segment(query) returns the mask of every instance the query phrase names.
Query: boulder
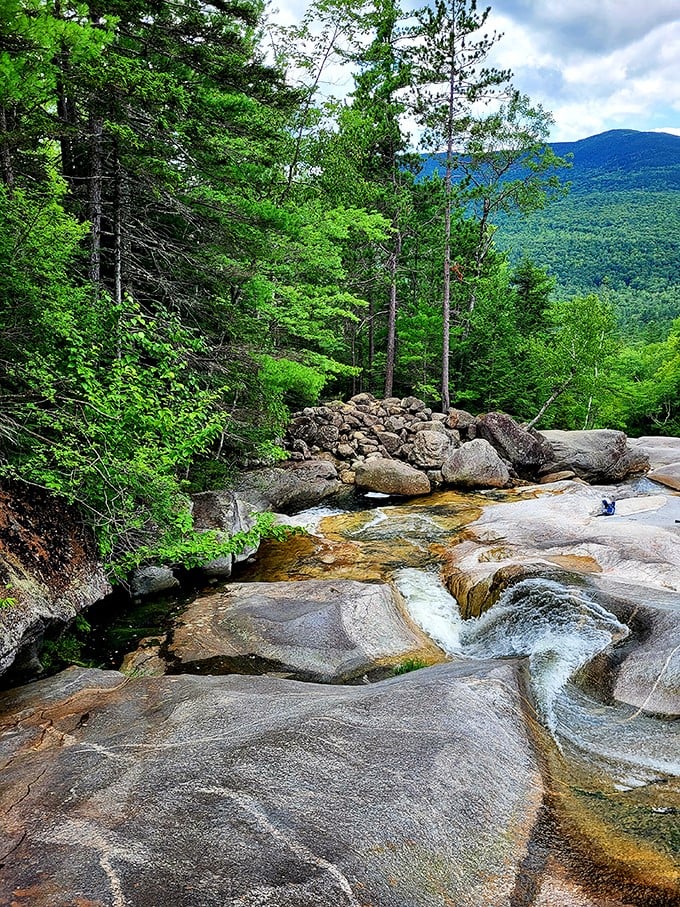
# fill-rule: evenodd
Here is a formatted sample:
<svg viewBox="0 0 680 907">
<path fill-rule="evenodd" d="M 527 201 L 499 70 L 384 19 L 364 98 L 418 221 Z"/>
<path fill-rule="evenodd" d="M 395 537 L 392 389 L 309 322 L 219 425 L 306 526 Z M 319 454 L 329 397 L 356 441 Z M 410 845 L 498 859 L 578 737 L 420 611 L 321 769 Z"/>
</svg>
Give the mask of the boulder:
<svg viewBox="0 0 680 907">
<path fill-rule="evenodd" d="M 169 656 L 174 662 L 173 670 L 192 673 L 262 673 L 266 671 L 282 672 L 297 679 L 326 683 L 347 682 L 364 675 L 380 674 L 405 659 L 417 659 L 425 663 L 441 660 L 442 654 L 401 612 L 390 586 L 338 580 L 310 580 L 303 582 L 234 583 L 219 593 L 198 598 L 177 618 L 168 647 Z"/>
<path fill-rule="evenodd" d="M 467 411 L 459 409 L 450 408 L 446 417 L 446 424 L 448 428 L 460 430 L 463 435 L 476 421 L 475 417 Z"/>
<path fill-rule="evenodd" d="M 426 408 L 426 404 L 420 399 L 413 396 L 409 396 L 402 399 L 400 403 L 401 408 L 411 413 L 416 413 L 424 411 Z"/>
<path fill-rule="evenodd" d="M 402 441 L 399 435 L 392 432 L 384 431 L 375 433 L 379 442 L 389 454 L 395 454 L 401 446 Z"/>
<path fill-rule="evenodd" d="M 202 492 L 192 495 L 192 513 L 195 528 L 201 531 L 215 530 L 226 537 L 248 532 L 256 525 L 256 511 L 251 504 L 234 493 L 226 490 Z M 246 547 L 238 553 L 225 555 L 202 566 L 201 571 L 209 580 L 229 579 L 234 564 L 245 561 L 257 551 L 258 545 Z"/>
<path fill-rule="evenodd" d="M 316 505 L 339 490 L 340 484 L 336 467 L 330 461 L 319 459 L 293 464 L 290 468 L 272 467 L 246 473 L 241 476 L 235 489 L 239 497 L 260 509 L 286 513 L 294 513 Z"/>
<path fill-rule="evenodd" d="M 510 482 L 510 472 L 491 445 L 485 440 L 480 438 L 466 443 L 452 452 L 442 465 L 442 473 L 444 481 L 448 484 L 458 485 L 464 487 L 504 487 Z"/>
<path fill-rule="evenodd" d="M 589 482 L 603 484 L 620 481 L 628 476 L 647 471 L 649 464 L 645 454 L 627 445 L 627 437 L 623 432 L 606 429 L 598 430 L 574 431 L 551 430 L 539 432 L 549 443 L 552 450 L 552 459 L 542 468 L 545 473 L 572 470 L 581 478 Z"/>
<path fill-rule="evenodd" d="M 511 464 L 520 476 L 527 477 L 536 475 L 543 466 L 551 460 L 551 451 L 549 446 L 541 436 L 530 432 L 523 428 L 513 419 L 505 413 L 493 412 L 478 417 L 476 421 L 477 436 L 488 441 L 502 458 Z"/>
<path fill-rule="evenodd" d="M 309 685 L 267 677 L 141 677 L 130 680 L 116 672 L 76 669 L 1 696 L 1 723 L 11 730 L 0 739 L 3 761 L 1 851 L 8 855 L 0 879 L 0 902 L 33 906 L 91 904 L 142 907 L 165 904 L 207 907 L 431 907 L 498 907 L 520 901 L 536 885 L 534 868 L 526 864 L 544 793 L 536 752 L 522 719 L 525 695 L 515 665 L 477 662 L 423 669 L 377 684 L 350 686 Z"/>
<path fill-rule="evenodd" d="M 396 495 L 412 496 L 430 493 L 431 489 L 430 481 L 424 473 L 401 461 L 382 459 L 375 459 L 357 464 L 355 472 L 355 483 L 361 489 Z"/>
<path fill-rule="evenodd" d="M 172 569 L 167 566 L 151 566 L 138 567 L 133 571 L 130 581 L 130 591 L 133 598 L 140 598 L 158 595 L 168 590 L 178 589 L 180 584 Z"/>
<path fill-rule="evenodd" d="M 680 438 L 660 436 L 645 436 L 638 438 L 628 438 L 629 447 L 647 457 L 652 470 L 672 464 L 680 463 Z"/>
<path fill-rule="evenodd" d="M 649 479 L 664 485 L 676 491 L 680 491 L 680 462 L 676 462 L 665 465 L 659 466 L 651 470 L 648 474 Z"/>
<path fill-rule="evenodd" d="M 442 431 L 420 431 L 416 433 L 412 445 L 412 450 L 409 458 L 412 464 L 419 468 L 440 470 L 443 463 L 457 446 L 451 437 L 447 433 L 443 428 Z M 442 423 L 432 423 L 439 428 Z"/>
<path fill-rule="evenodd" d="M 59 499 L 31 486 L 5 484 L 0 493 L 0 674 L 12 667 L 17 674 L 33 675 L 41 670 L 39 651 L 46 633 L 58 633 L 82 611 L 102 598 L 111 591 L 92 536 L 84 528 L 78 513 Z"/>
</svg>

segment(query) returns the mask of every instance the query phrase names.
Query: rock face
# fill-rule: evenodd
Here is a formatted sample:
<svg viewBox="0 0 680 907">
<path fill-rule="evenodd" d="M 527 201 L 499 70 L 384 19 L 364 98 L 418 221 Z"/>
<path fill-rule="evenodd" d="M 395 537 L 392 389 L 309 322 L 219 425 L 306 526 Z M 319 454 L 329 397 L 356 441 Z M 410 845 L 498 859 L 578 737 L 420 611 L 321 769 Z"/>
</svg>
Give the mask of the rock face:
<svg viewBox="0 0 680 907">
<path fill-rule="evenodd" d="M 508 469 L 489 442 L 483 439 L 479 438 L 462 445 L 459 449 L 452 452 L 442 467 L 442 474 L 445 482 L 467 488 L 488 487 L 504 487 L 510 482 L 510 474 Z"/>
<path fill-rule="evenodd" d="M 271 510 L 284 513 L 293 513 L 316 505 L 339 490 L 340 484 L 336 467 L 329 460 L 313 460 L 294 464 L 291 468 L 286 469 L 273 467 L 242 474 L 235 488 L 237 495 L 261 510 Z"/>
<path fill-rule="evenodd" d="M 629 439 L 629 446 L 648 458 L 651 469 L 680 463 L 680 438 L 661 436 L 645 436 Z"/>
<path fill-rule="evenodd" d="M 356 469 L 355 480 L 357 487 L 368 490 L 393 495 L 413 496 L 430 493 L 431 488 L 430 481 L 426 475 L 409 465 L 400 461 L 392 460 L 374 459 L 358 464 Z"/>
<path fill-rule="evenodd" d="M 248 533 L 256 524 L 256 508 L 233 492 L 227 491 L 210 491 L 192 495 L 192 511 L 194 527 L 200 531 L 215 530 L 219 533 L 224 533 L 227 538 L 239 533 Z M 219 558 L 205 565 L 201 569 L 203 574 L 209 579 L 227 579 L 231 574 L 233 565 L 248 559 L 257 550 L 257 546 L 245 547 L 242 551 Z"/>
<path fill-rule="evenodd" d="M 0 878 L 0 902 L 46 905 L 87 904 L 150 907 L 166 904 L 207 907 L 407 907 L 504 907 L 512 902 L 542 798 L 542 784 L 534 753 L 521 719 L 522 695 L 514 668 L 507 664 L 467 663 L 425 669 L 369 686 L 344 687 L 298 684 L 266 677 L 169 677 L 128 680 L 118 673 L 76 669 L 3 696 L 0 747 L 5 765 L 0 802 L 5 817 L 0 834 L 1 853 L 9 855 Z"/>
<path fill-rule="evenodd" d="M 168 649 L 175 670 L 194 673 L 261 673 L 266 670 L 284 673 L 294 678 L 325 683 L 347 682 L 366 674 L 384 673 L 408 657 L 432 664 L 445 656 L 401 613 L 390 586 L 347 581 L 311 580 L 306 582 L 232 583 L 221 593 L 199 598 L 178 618 Z"/>
<path fill-rule="evenodd" d="M 78 613 L 109 593 L 111 589 L 98 558 L 94 542 L 84 529 L 77 515 L 57 499 L 35 489 L 18 485 L 0 489 L 0 597 L 3 603 L 0 609 L 0 674 L 12 666 L 18 671 L 33 673 L 40 670 L 38 651 L 45 633 L 56 631 L 73 620 Z"/>
<path fill-rule="evenodd" d="M 630 651 L 616 668 L 613 689 L 614 698 L 649 713 L 680 716 L 680 615 L 678 611 L 679 603 L 677 597 L 668 601 L 668 609 L 660 610 L 654 607 L 640 607 L 634 617 L 643 639 Z M 611 608 L 625 618 L 632 612 L 625 605 Z M 638 600 L 645 601 L 645 590 L 638 589 Z"/>
<path fill-rule="evenodd" d="M 536 475 L 551 459 L 552 452 L 549 445 L 541 435 L 525 430 L 509 416 L 503 413 L 492 412 L 479 417 L 476 422 L 478 436 L 489 442 L 502 458 L 510 463 L 518 473 L 524 476 Z"/>
<path fill-rule="evenodd" d="M 627 436 L 622 432 L 602 429 L 585 431 L 544 431 L 540 433 L 548 442 L 553 452 L 552 460 L 545 465 L 544 472 L 557 472 L 563 470 L 572 470 L 581 478 L 589 482 L 606 484 L 620 481 L 630 475 L 644 472 L 648 469 L 649 463 L 645 455 L 627 444 Z"/>
<path fill-rule="evenodd" d="M 649 479 L 657 482 L 677 491 L 680 491 L 680 461 L 663 466 L 659 466 L 651 470 L 648 474 Z"/>
</svg>

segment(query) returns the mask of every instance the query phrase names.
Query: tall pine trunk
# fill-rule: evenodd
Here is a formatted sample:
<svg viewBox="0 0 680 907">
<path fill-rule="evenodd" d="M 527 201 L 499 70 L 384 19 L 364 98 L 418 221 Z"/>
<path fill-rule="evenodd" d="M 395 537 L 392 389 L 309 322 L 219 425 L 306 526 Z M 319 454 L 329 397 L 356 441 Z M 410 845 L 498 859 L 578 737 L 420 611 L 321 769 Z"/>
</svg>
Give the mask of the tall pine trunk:
<svg viewBox="0 0 680 907">
<path fill-rule="evenodd" d="M 454 112 L 456 79 L 455 56 L 453 52 L 455 45 L 455 33 L 452 29 L 451 36 L 451 64 L 449 74 L 449 102 L 447 129 L 447 141 L 445 183 L 444 264 L 442 315 L 443 321 L 442 344 L 442 412 L 447 413 L 450 407 L 450 333 L 451 311 L 451 220 L 452 198 L 452 168 L 454 129 Z"/>
<path fill-rule="evenodd" d="M 396 326 L 397 304 L 397 273 L 402 244 L 402 235 L 398 229 L 395 238 L 395 245 L 388 263 L 390 282 L 388 318 L 386 371 L 385 380 L 384 397 L 391 397 L 393 392 L 396 352 Z"/>
<path fill-rule="evenodd" d="M 89 217 L 91 225 L 91 240 L 89 274 L 89 278 L 95 288 L 97 295 L 101 277 L 102 204 L 103 194 L 103 117 L 93 115 L 90 119 L 90 141 L 91 151 L 90 158 Z"/>
<path fill-rule="evenodd" d="M 4 106 L 0 106 L 0 171 L 2 175 L 2 180 L 11 196 L 14 186 L 14 171 L 10 144 L 7 111 Z"/>
</svg>

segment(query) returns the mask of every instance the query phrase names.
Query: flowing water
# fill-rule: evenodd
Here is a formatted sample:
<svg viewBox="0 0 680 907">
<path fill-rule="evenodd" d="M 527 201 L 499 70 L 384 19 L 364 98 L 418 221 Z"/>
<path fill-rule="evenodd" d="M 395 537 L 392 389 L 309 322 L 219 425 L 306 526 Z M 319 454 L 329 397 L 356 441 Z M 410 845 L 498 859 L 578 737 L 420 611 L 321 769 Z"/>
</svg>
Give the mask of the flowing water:
<svg viewBox="0 0 680 907">
<path fill-rule="evenodd" d="M 296 518 L 312 534 L 307 538 L 268 544 L 246 578 L 270 580 L 328 577 L 391 582 L 400 592 L 411 618 L 453 659 L 519 659 L 527 668 L 527 692 L 537 719 L 536 739 L 547 775 L 552 834 L 576 854 L 581 865 L 592 865 L 594 877 L 608 879 L 597 903 L 648 905 L 680 905 L 678 854 L 680 847 L 680 720 L 649 714 L 613 699 L 606 676 L 599 686 L 587 677 L 589 665 L 615 662 L 619 649 L 635 644 L 629 627 L 607 607 L 606 577 L 595 577 L 593 582 L 566 572 L 558 578 L 523 578 L 504 591 L 496 603 L 478 618 L 462 619 L 457 603 L 439 577 L 444 553 L 469 536 L 467 528 L 489 504 L 521 497 L 521 493 L 463 495 L 444 493 L 402 506 L 378 501 L 373 508 L 350 513 L 317 508 Z M 680 595 L 649 591 L 649 605 L 663 598 L 663 608 L 680 611 Z M 631 587 L 631 596 L 646 594 Z M 612 899 L 625 891 L 627 900 Z M 584 880 L 593 892 L 595 882 Z"/>
</svg>

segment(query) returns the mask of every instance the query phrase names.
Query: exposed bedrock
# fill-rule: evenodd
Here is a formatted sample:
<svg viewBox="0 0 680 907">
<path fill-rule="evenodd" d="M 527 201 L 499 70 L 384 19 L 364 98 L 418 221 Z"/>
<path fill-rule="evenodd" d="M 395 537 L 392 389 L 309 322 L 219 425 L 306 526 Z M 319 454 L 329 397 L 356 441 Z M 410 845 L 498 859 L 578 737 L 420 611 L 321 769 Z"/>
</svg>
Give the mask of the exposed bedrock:
<svg viewBox="0 0 680 907">
<path fill-rule="evenodd" d="M 78 514 L 58 499 L 32 487 L 17 484 L 0 488 L 0 674 L 11 667 L 18 673 L 34 674 L 40 670 L 39 651 L 45 633 L 57 634 L 83 610 L 110 592 L 110 587 L 99 559 L 94 540 L 84 528 Z"/>
<path fill-rule="evenodd" d="M 515 500 L 486 507 L 480 518 L 467 527 L 464 540 L 448 549 L 444 571 L 446 582 L 465 616 L 476 616 L 497 601 L 503 590 L 520 580 L 530 576 L 559 577 L 567 574 L 581 576 L 592 590 L 599 591 L 617 618 L 636 630 L 634 644 L 626 647 L 624 656 L 616 658 L 612 697 L 651 713 L 680 714 L 680 514 L 680 497 L 668 493 L 617 499 L 616 515 L 609 517 L 598 516 L 601 496 L 617 497 L 617 488 L 595 488 L 566 482 L 553 487 L 554 493 L 540 493 L 528 488 Z"/>
<path fill-rule="evenodd" d="M 522 718 L 522 698 L 515 667 L 504 663 L 446 664 L 370 685 L 347 687 L 300 684 L 268 677 L 168 677 L 128 680 L 118 673 L 76 669 L 2 696 L 0 747 L 5 765 L 0 803 L 4 814 L 0 850 L 6 857 L 0 883 L 0 903 L 18 903 L 29 891 L 31 906 L 84 903 L 157 907 L 158 903 L 212 907 L 446 907 L 506 907 L 536 881 L 525 877 L 525 859 L 544 793 L 536 758 Z"/>
<path fill-rule="evenodd" d="M 408 659 L 427 664 L 443 660 L 445 656 L 403 613 L 390 585 L 336 580 L 309 580 L 305 582 L 235 583 L 212 595 L 199 597 L 177 618 L 168 647 L 168 655 L 174 670 L 193 673 L 247 673 L 278 672 L 297 679 L 328 683 L 348 682 L 366 675 L 373 677 L 391 673 L 392 669 Z"/>
</svg>

